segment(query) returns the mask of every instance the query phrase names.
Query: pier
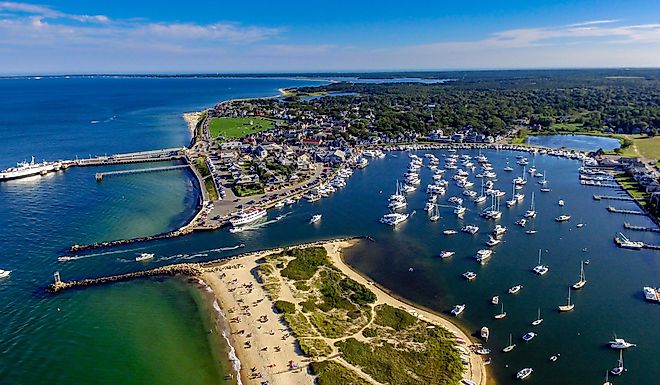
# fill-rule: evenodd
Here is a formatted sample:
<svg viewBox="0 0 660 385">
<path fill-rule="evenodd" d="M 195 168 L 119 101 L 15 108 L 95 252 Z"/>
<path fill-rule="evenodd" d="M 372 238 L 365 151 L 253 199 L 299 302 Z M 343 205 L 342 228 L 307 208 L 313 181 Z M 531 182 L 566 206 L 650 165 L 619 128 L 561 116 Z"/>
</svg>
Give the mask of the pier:
<svg viewBox="0 0 660 385">
<path fill-rule="evenodd" d="M 609 200 L 628 201 L 634 201 L 634 198 L 627 196 L 610 196 L 594 194 L 593 197 L 594 200 Z"/>
<path fill-rule="evenodd" d="M 635 210 L 622 209 L 616 208 L 612 206 L 608 206 L 607 209 L 609 212 L 614 213 L 628 214 L 635 215 L 646 215 L 643 211 Z"/>
<path fill-rule="evenodd" d="M 109 156 L 99 156 L 82 159 L 71 160 L 66 162 L 74 165 L 83 167 L 90 166 L 98 166 L 136 163 L 153 162 L 184 159 L 186 155 L 186 148 L 171 148 L 167 149 L 163 149 L 128 153 L 116 154 Z"/>
<path fill-rule="evenodd" d="M 581 180 L 580 181 L 581 185 L 586 186 L 602 187 L 609 188 L 619 188 L 621 187 L 617 184 L 609 183 L 601 183 L 601 181 Z"/>
<path fill-rule="evenodd" d="M 660 233 L 660 228 L 656 227 L 651 227 L 639 226 L 633 225 L 627 222 L 624 223 L 624 228 L 629 230 L 640 231 L 653 232 Z"/>
<path fill-rule="evenodd" d="M 96 173 L 96 181 L 101 182 L 105 177 L 114 176 L 118 176 L 136 174 L 158 172 L 167 171 L 181 169 L 190 167 L 189 163 L 184 165 L 178 165 L 159 167 L 145 168 L 128 170 L 124 170 L 104 172 Z"/>
</svg>

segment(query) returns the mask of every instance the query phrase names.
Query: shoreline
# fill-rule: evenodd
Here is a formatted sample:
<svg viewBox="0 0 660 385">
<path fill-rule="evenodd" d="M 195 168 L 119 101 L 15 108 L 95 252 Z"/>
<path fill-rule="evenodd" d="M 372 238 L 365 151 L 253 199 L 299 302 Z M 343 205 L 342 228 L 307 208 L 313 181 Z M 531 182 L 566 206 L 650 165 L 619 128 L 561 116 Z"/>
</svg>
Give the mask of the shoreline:
<svg viewBox="0 0 660 385">
<path fill-rule="evenodd" d="M 226 357 L 233 365 L 234 373 L 241 384 L 251 383 L 255 378 L 273 385 L 314 384 L 314 377 L 307 373 L 306 366 L 312 360 L 303 355 L 298 348 L 298 339 L 293 337 L 288 327 L 281 319 L 281 315 L 274 312 L 274 302 L 268 298 L 263 286 L 257 278 L 256 269 L 261 259 L 267 255 L 277 253 L 289 247 L 254 252 L 215 262 L 215 269 L 206 271 L 198 277 L 199 287 L 212 295 L 208 297 L 212 302 L 210 306 L 215 309 L 216 322 L 227 325 L 229 332 L 225 337 L 228 352 L 234 352 L 237 361 L 230 356 Z M 423 321 L 442 327 L 471 344 L 476 341 L 458 325 L 438 314 L 400 297 L 376 284 L 354 269 L 343 260 L 343 250 L 357 244 L 358 239 L 338 239 L 291 247 L 308 247 L 315 245 L 324 247 L 332 264 L 346 276 L 370 288 L 376 295 L 378 304 L 387 304 L 406 311 Z M 464 378 L 469 378 L 479 385 L 484 385 L 489 381 L 485 365 L 477 354 L 470 354 L 468 370 L 464 374 Z M 346 364 L 342 359 L 336 359 L 332 356 L 327 359 Z M 255 373 L 260 373 L 264 377 L 255 377 Z"/>
</svg>

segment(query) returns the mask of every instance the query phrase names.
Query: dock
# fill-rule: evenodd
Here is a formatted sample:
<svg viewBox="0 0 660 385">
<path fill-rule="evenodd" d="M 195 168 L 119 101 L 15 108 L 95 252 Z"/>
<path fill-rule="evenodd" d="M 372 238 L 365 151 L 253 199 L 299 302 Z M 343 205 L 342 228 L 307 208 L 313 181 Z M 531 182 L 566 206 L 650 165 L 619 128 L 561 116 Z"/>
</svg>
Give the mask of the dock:
<svg viewBox="0 0 660 385">
<path fill-rule="evenodd" d="M 660 233 L 660 228 L 656 227 L 651 227 L 639 226 L 633 225 L 627 222 L 624 223 L 624 228 L 629 230 L 640 231 L 653 232 Z"/>
<path fill-rule="evenodd" d="M 628 201 L 633 201 L 635 200 L 631 197 L 627 196 L 611 196 L 594 194 L 593 197 L 594 200 L 609 200 Z"/>
<path fill-rule="evenodd" d="M 82 167 L 127 164 L 136 163 L 155 162 L 175 160 L 180 160 L 185 158 L 186 154 L 186 148 L 170 148 L 168 149 L 164 149 L 127 153 L 123 153 L 106 156 L 99 156 L 82 159 L 71 160 L 66 162 L 73 165 Z"/>
<path fill-rule="evenodd" d="M 580 179 L 580 184 L 584 186 L 602 187 L 607 188 L 620 188 L 620 185 L 611 183 L 603 183 L 599 181 L 581 180 Z"/>
<path fill-rule="evenodd" d="M 156 167 L 136 169 L 126 170 L 112 171 L 96 173 L 96 181 L 98 182 L 102 181 L 106 177 L 115 176 L 119 176 L 135 174 L 148 173 L 168 171 L 180 169 L 189 168 L 190 167 L 189 163 L 184 165 L 176 165 L 170 166 Z"/>
<path fill-rule="evenodd" d="M 607 209 L 609 212 L 614 213 L 628 214 L 635 215 L 645 215 L 647 214 L 642 211 L 636 210 L 622 209 L 616 208 L 612 206 L 608 206 Z"/>
</svg>

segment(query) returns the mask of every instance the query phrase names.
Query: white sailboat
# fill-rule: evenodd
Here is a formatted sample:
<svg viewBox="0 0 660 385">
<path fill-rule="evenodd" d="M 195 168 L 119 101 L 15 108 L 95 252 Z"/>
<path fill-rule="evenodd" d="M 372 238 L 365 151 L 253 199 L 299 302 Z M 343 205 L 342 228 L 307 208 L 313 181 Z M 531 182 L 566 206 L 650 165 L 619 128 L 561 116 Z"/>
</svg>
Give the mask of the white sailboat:
<svg viewBox="0 0 660 385">
<path fill-rule="evenodd" d="M 541 249 L 539 249 L 538 258 L 538 265 L 537 265 L 533 268 L 533 272 L 538 275 L 544 275 L 549 271 L 549 267 L 547 265 L 543 265 L 541 262 Z"/>
<path fill-rule="evenodd" d="M 565 312 L 572 311 L 574 308 L 574 304 L 571 303 L 570 296 L 570 292 L 571 294 L 570 287 L 568 291 L 568 295 L 567 304 L 565 305 L 559 305 L 558 308 L 560 312 Z"/>
<path fill-rule="evenodd" d="M 585 286 L 586 282 L 587 282 L 585 277 L 584 270 L 584 261 L 581 261 L 580 276 L 580 280 L 577 282 L 572 286 L 574 290 L 575 289 L 578 290 Z"/>
<path fill-rule="evenodd" d="M 434 204 L 433 207 L 431 215 L 429 219 L 433 222 L 438 221 L 440 218 L 439 208 L 437 204 Z"/>
<path fill-rule="evenodd" d="M 511 351 L 515 348 L 516 344 L 513 344 L 512 341 L 512 334 L 510 334 L 509 343 L 509 344 L 501 350 L 505 353 L 507 353 Z"/>
<path fill-rule="evenodd" d="M 623 359 L 623 350 L 620 350 L 620 354 L 618 362 L 618 366 L 610 370 L 610 373 L 614 375 L 620 375 L 625 371 Z"/>
<path fill-rule="evenodd" d="M 543 319 L 541 317 L 541 312 L 539 307 L 538 310 L 537 319 L 531 322 L 531 323 L 533 326 L 537 326 L 543 322 Z"/>
<path fill-rule="evenodd" d="M 526 218 L 530 218 L 535 217 L 537 213 L 536 214 L 534 203 L 534 199 L 535 197 L 534 192 L 532 192 L 531 197 L 531 202 L 530 209 L 525 213 L 524 217 Z"/>
<path fill-rule="evenodd" d="M 494 318 L 497 319 L 503 319 L 505 318 L 507 314 L 504 310 L 503 302 L 501 302 L 501 311 L 500 313 L 495 315 Z"/>
</svg>

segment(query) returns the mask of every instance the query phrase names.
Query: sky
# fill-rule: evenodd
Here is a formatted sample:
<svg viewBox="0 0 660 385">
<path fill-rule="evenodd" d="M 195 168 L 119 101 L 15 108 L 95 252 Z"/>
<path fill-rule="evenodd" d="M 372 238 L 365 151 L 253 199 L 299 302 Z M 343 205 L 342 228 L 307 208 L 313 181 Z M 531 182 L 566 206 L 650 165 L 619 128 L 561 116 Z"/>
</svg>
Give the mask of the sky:
<svg viewBox="0 0 660 385">
<path fill-rule="evenodd" d="M 361 71 L 544 68 L 660 67 L 660 0 L 594 1 L 537 0 L 389 1 L 280 1 L 194 0 L 190 1 L 116 0 L 54 0 L 6 2 L 0 0 L 0 75 L 115 73 L 207 73 L 334 72 Z"/>
</svg>

